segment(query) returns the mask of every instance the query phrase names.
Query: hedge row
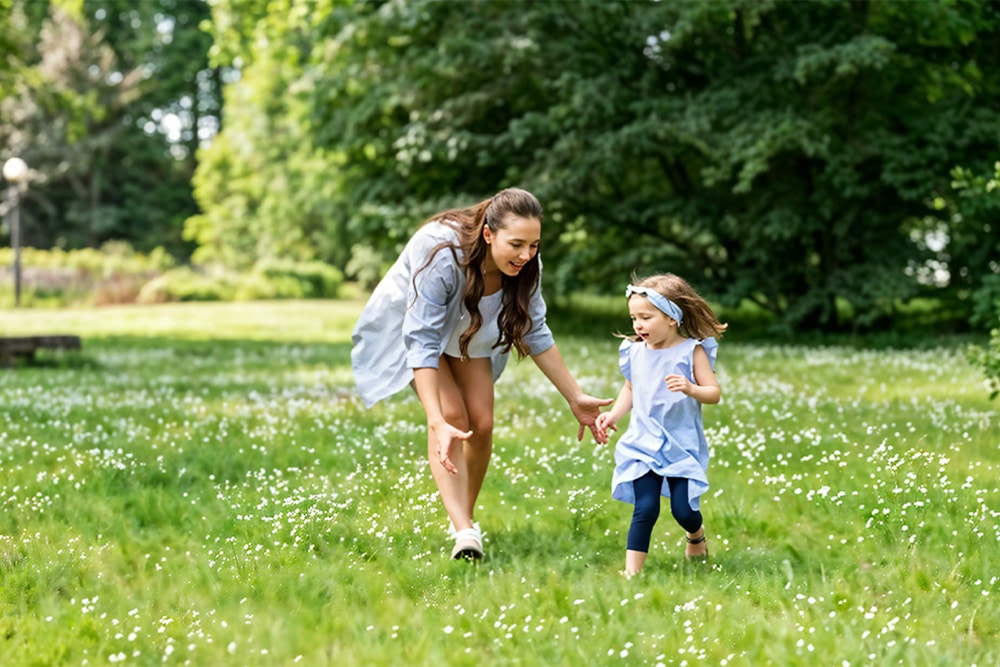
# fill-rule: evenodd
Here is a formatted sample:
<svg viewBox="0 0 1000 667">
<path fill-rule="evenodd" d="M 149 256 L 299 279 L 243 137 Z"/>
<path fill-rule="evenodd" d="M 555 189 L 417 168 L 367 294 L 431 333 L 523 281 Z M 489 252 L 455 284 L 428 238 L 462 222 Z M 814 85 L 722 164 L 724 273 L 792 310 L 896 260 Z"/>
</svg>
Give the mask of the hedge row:
<svg viewBox="0 0 1000 667">
<path fill-rule="evenodd" d="M 76 305 L 101 305 L 127 303 L 151 303 L 181 301 L 226 301 L 237 300 L 337 298 L 345 277 L 337 268 L 322 262 L 262 259 L 250 271 L 240 272 L 218 267 L 178 266 L 172 257 L 160 248 L 148 254 L 136 253 L 128 244 L 114 243 L 98 249 L 73 250 L 22 248 L 21 253 L 21 305 L 27 306 L 58 307 Z M 15 292 L 14 255 L 12 248 L 0 248 L 0 307 L 13 305 Z"/>
</svg>

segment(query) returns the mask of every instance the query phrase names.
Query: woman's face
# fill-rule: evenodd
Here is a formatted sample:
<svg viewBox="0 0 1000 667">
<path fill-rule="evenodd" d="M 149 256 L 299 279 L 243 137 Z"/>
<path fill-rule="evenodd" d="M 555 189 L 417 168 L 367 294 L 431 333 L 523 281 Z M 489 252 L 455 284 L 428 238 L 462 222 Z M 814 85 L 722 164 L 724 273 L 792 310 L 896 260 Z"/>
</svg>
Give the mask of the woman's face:
<svg viewBox="0 0 1000 667">
<path fill-rule="evenodd" d="M 538 218 L 527 218 L 509 214 L 504 220 L 506 225 L 494 232 L 487 226 L 483 226 L 483 236 L 489 247 L 484 263 L 484 271 L 489 272 L 497 270 L 508 276 L 517 276 L 526 263 L 534 259 L 538 252 L 540 242 L 541 224 Z"/>
</svg>

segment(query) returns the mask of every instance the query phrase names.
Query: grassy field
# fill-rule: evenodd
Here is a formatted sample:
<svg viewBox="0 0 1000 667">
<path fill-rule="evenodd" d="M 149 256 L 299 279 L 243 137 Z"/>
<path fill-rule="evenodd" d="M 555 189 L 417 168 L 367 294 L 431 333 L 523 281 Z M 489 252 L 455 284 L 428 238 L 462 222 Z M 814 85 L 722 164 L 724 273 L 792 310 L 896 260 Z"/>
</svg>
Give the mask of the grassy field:
<svg viewBox="0 0 1000 667">
<path fill-rule="evenodd" d="M 1000 412 L 958 346 L 908 351 L 722 343 L 718 368 L 724 402 L 704 409 L 712 451 L 711 490 L 703 501 L 712 557 L 706 565 L 683 561 L 683 533 L 666 514 L 659 520 L 645 571 L 629 581 L 620 576 L 631 507 L 610 499 L 612 448 L 575 440 L 576 427 L 564 403 L 530 362 L 511 365 L 497 387 L 496 452 L 477 515 L 486 533 L 487 557 L 478 565 L 448 560 L 447 522 L 426 465 L 421 407 L 409 393 L 365 411 L 352 390 L 349 336 L 359 302 L 134 306 L 78 311 L 0 311 L 0 335 L 59 333 L 84 336 L 80 356 L 44 355 L 39 366 L 0 371 L 0 665 L 890 665 L 1000 665 Z M 620 384 L 614 338 L 573 337 L 556 329 L 561 350 L 584 389 L 612 397 Z"/>
</svg>

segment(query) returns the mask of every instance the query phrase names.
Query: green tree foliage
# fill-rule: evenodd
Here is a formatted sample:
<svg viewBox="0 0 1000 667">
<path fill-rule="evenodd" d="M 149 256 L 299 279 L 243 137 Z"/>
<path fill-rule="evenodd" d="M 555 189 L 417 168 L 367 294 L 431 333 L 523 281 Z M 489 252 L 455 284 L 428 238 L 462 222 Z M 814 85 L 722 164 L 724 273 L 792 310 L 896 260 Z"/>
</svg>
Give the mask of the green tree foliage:
<svg viewBox="0 0 1000 667">
<path fill-rule="evenodd" d="M 311 62 L 315 36 L 313 24 L 333 10 L 335 3 L 325 0 L 277 0 L 267 3 L 256 0 L 223 0 L 212 5 L 213 55 L 216 66 L 237 68 L 240 77 L 225 92 L 225 128 L 208 149 L 202 152 L 194 180 L 195 196 L 203 212 L 187 221 L 184 235 L 199 246 L 194 259 L 245 269 L 261 258 L 320 259 L 337 261 L 342 269 L 349 256 L 342 225 L 332 207 L 339 201 L 336 152 L 317 148 L 311 103 L 313 86 L 320 76 Z"/>
<path fill-rule="evenodd" d="M 955 168 L 953 185 L 962 197 L 960 212 L 953 212 L 950 218 L 954 223 L 951 229 L 971 226 L 984 229 L 987 234 L 980 247 L 969 248 L 971 254 L 985 262 L 985 268 L 975 274 L 979 277 L 978 284 L 972 292 L 973 312 L 973 322 L 990 331 L 990 340 L 984 348 L 974 347 L 970 350 L 970 360 L 983 368 L 993 399 L 1000 395 L 1000 235 L 996 234 L 997 212 L 1000 207 L 1000 160 L 995 163 L 992 176 L 984 177 L 964 168 Z"/>
<path fill-rule="evenodd" d="M 26 65 L 16 76 L 12 93 L 0 100 L 0 138 L 4 139 L 9 153 L 21 155 L 36 172 L 25 205 L 24 241 L 38 247 L 96 247 L 110 239 L 125 239 L 142 251 L 163 245 L 180 255 L 190 251 L 180 239 L 182 222 L 195 211 L 190 182 L 199 139 L 208 139 L 218 126 L 220 84 L 206 62 L 211 39 L 198 25 L 209 16 L 206 3 L 177 0 L 143 0 L 127 4 L 115 0 L 37 1 L 13 0 L 18 49 Z"/>
<path fill-rule="evenodd" d="M 14 76 L 13 69 L 14 63 L 12 62 L 17 56 L 17 50 L 12 38 L 14 33 L 10 18 L 12 7 L 12 0 L 0 0 L 0 98 L 6 97 L 11 92 Z"/>
<path fill-rule="evenodd" d="M 939 264 L 949 266 L 954 277 L 950 284 L 956 289 L 971 293 L 973 323 L 985 329 L 1000 325 L 1000 234 L 997 229 L 1000 218 L 1000 160 L 994 164 L 992 175 L 983 176 L 963 167 L 956 167 L 953 171 L 952 187 L 960 194 L 957 200 L 940 197 L 935 202 L 947 215 L 936 221 L 939 235 L 948 241 L 939 251 Z"/>
<path fill-rule="evenodd" d="M 1000 5 L 962 0 L 922 3 L 817 1 L 595 2 L 560 1 L 372 2 L 226 0 L 213 6 L 217 55 L 242 62 L 242 78 L 227 91 L 226 127 L 201 164 L 195 184 L 204 215 L 191 221 L 188 230 L 208 254 L 248 263 L 261 252 L 318 257 L 344 267 L 348 247 L 363 242 L 392 256 L 420 218 L 441 207 L 473 202 L 507 185 L 521 185 L 538 193 L 546 208 L 547 286 L 567 290 L 591 284 L 619 288 L 631 272 L 676 271 L 727 304 L 750 299 L 797 327 L 875 325 L 901 301 L 940 287 L 939 217 L 933 195 L 947 189 L 951 164 L 980 171 L 1000 150 L 1000 116 L 996 112 Z M 970 226 L 964 248 L 982 247 L 983 228 Z M 971 256 L 968 272 L 980 271 L 982 262 Z M 961 306 L 962 291 L 942 292 Z"/>
</svg>

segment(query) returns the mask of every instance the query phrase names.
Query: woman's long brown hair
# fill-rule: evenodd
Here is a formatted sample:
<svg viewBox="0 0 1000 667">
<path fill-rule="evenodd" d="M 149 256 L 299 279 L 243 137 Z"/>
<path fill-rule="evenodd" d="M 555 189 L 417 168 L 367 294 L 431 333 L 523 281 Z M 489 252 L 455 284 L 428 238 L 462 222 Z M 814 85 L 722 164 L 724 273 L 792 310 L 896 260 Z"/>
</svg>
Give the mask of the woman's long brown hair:
<svg viewBox="0 0 1000 667">
<path fill-rule="evenodd" d="M 436 221 L 452 226 L 459 235 L 459 243 L 445 242 L 433 248 L 426 263 L 415 273 L 425 270 L 438 252 L 447 248 L 455 255 L 467 278 L 463 301 L 470 318 L 470 325 L 460 336 L 459 345 L 462 358 L 466 360 L 469 343 L 482 326 L 483 319 L 478 307 L 485 288 L 483 265 L 490 249 L 483 236 L 483 227 L 487 225 L 494 234 L 507 226 L 509 215 L 542 220 L 542 208 L 536 197 L 529 192 L 516 188 L 508 188 L 471 207 L 445 210 L 429 218 L 425 223 Z M 531 296 L 538 287 L 540 278 L 539 257 L 538 253 L 524 265 L 516 277 L 502 274 L 502 306 L 498 320 L 500 335 L 495 347 L 506 353 L 515 349 L 519 358 L 527 356 L 531 351 L 523 339 L 534 325 L 529 311 Z M 461 250 L 464 259 L 458 260 L 457 250 Z"/>
</svg>

